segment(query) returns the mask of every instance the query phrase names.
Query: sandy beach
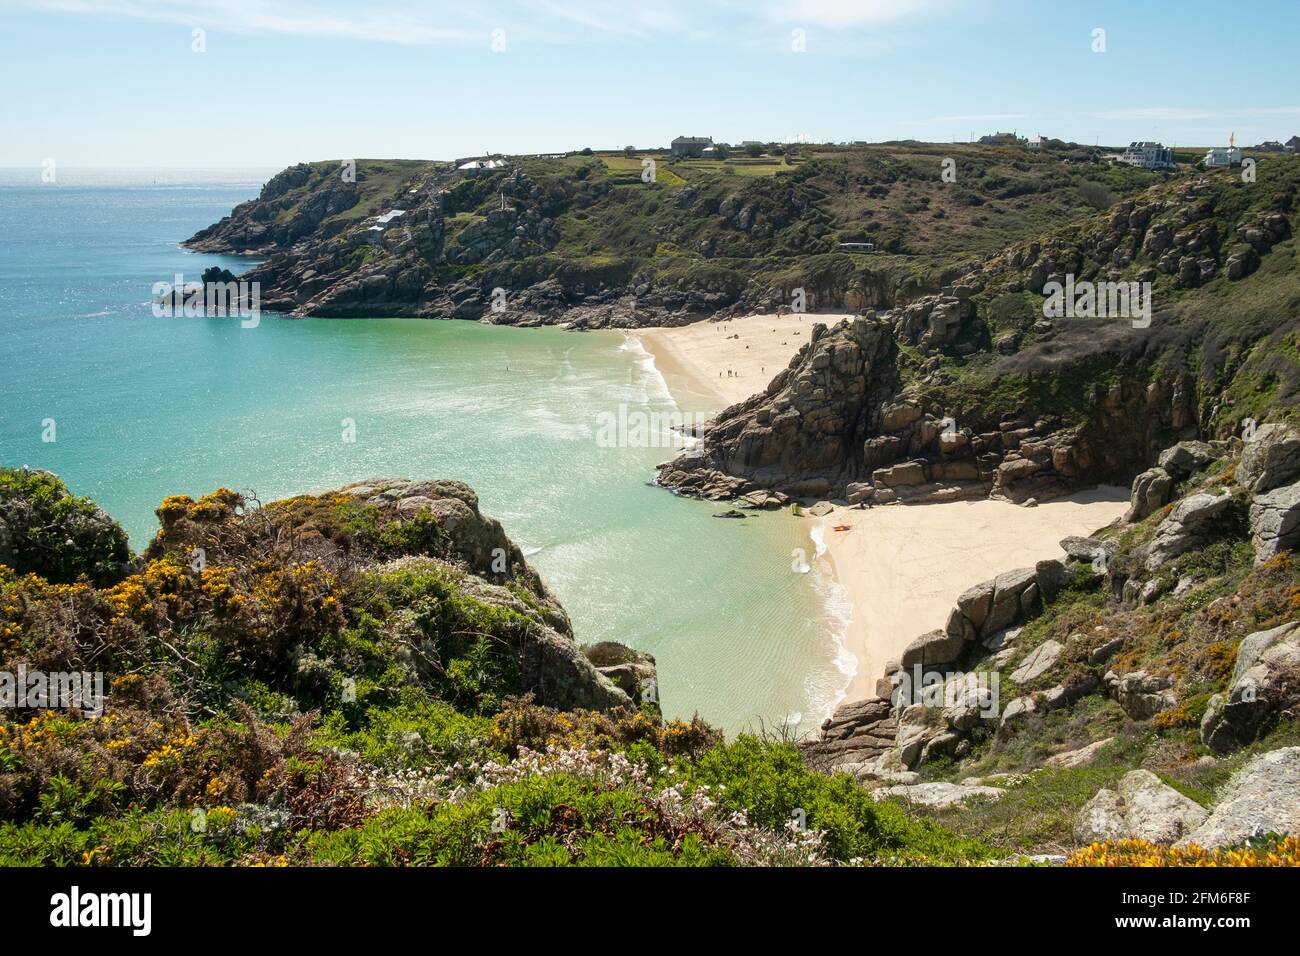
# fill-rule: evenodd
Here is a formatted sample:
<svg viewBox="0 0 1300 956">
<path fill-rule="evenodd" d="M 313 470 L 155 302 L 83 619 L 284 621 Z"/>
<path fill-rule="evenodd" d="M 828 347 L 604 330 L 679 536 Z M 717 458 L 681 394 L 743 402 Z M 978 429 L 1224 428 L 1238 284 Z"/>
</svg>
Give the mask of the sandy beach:
<svg viewBox="0 0 1300 956">
<path fill-rule="evenodd" d="M 857 659 L 857 668 L 844 699 L 855 700 L 873 694 L 876 680 L 914 637 L 943 626 L 958 596 L 967 588 L 1004 572 L 1063 555 L 1058 542 L 1068 535 L 1087 535 L 1110 523 L 1128 508 L 1128 488 L 1098 488 L 1029 508 L 987 499 L 930 504 L 881 506 L 866 510 L 840 507 L 824 518 L 802 518 L 826 547 L 820 558 L 847 592 L 852 608 L 846 639 L 847 648 Z M 844 315 L 787 314 L 754 316 L 714 323 L 703 322 L 680 328 L 640 330 L 632 333 L 652 355 L 676 402 L 688 411 L 716 412 L 765 388 L 807 338 L 814 323 L 836 324 Z M 850 525 L 849 531 L 834 532 L 835 525 Z"/>
<path fill-rule="evenodd" d="M 688 411 L 716 411 L 743 400 L 760 391 L 785 367 L 798 349 L 807 342 L 813 325 L 819 322 L 832 326 L 850 315 L 845 314 L 792 313 L 783 315 L 759 315 L 714 322 L 701 322 L 678 328 L 647 329 L 631 332 L 654 357 L 658 368 L 678 404 Z"/>
<path fill-rule="evenodd" d="M 889 660 L 897 660 L 908 643 L 923 633 L 943 626 L 961 591 L 1000 573 L 1032 565 L 1037 561 L 1062 556 L 1059 540 L 1070 535 L 1089 535 L 1124 513 L 1129 499 L 1128 488 L 1101 487 L 1029 508 L 987 499 L 930 504 L 881 506 L 865 510 L 841 507 L 818 521 L 826 549 L 821 560 L 829 560 L 836 580 L 848 590 L 852 605 L 847 644 L 858 660 L 857 671 L 844 699 L 855 700 L 874 694 L 875 683 Z M 849 531 L 834 532 L 835 525 L 850 525 Z"/>
</svg>

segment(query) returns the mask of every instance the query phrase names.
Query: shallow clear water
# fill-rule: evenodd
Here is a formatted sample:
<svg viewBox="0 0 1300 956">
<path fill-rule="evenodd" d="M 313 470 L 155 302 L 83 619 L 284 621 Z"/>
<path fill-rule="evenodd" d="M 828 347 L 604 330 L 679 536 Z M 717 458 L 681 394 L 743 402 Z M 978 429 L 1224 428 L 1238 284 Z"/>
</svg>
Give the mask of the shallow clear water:
<svg viewBox="0 0 1300 956">
<path fill-rule="evenodd" d="M 601 414 L 672 411 L 675 407 L 647 356 L 617 334 L 508 329 L 463 322 L 396 320 L 290 320 L 265 315 L 255 329 L 224 318 L 155 318 L 149 306 L 151 285 L 180 273 L 193 280 L 212 263 L 240 271 L 249 261 L 187 253 L 176 243 L 256 193 L 258 182 L 176 177 L 155 187 L 151 178 L 82 185 L 66 174 L 58 185 L 15 185 L 0 173 L 0 335 L 4 371 L 0 384 L 0 463 L 51 469 L 125 523 L 136 549 L 145 546 L 156 524 L 152 509 L 169 493 L 201 494 L 221 485 L 254 492 L 262 500 L 375 476 L 448 477 L 466 481 L 478 491 L 484 511 L 499 518 L 567 608 L 580 641 L 619 640 L 657 655 L 664 708 L 673 716 L 698 712 L 729 731 L 791 721 L 807 732 L 824 716 L 844 685 L 825 574 L 793 571 L 792 548 L 813 552 L 806 521 L 777 513 L 740 521 L 713 519 L 717 505 L 681 499 L 648 484 L 655 463 L 673 455 L 673 449 L 600 447 Z M 48 419 L 54 420 L 56 441 L 42 441 Z M 355 442 L 344 441 L 345 419 L 355 425 Z"/>
</svg>

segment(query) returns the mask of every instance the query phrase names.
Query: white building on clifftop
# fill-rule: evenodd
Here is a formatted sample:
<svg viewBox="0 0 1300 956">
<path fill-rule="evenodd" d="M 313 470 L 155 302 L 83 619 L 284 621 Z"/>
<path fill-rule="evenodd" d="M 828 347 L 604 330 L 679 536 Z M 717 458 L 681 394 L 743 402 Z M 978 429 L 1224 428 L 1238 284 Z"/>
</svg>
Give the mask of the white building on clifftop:
<svg viewBox="0 0 1300 956">
<path fill-rule="evenodd" d="M 1208 150 L 1203 161 L 1205 168 L 1228 167 L 1238 167 L 1242 165 L 1242 150 L 1234 146 L 1227 147 L 1215 147 Z"/>
<path fill-rule="evenodd" d="M 1175 165 L 1172 148 L 1164 147 L 1161 143 L 1149 141 L 1135 141 L 1117 158 L 1118 162 L 1146 169 L 1154 170 L 1173 169 Z"/>
</svg>

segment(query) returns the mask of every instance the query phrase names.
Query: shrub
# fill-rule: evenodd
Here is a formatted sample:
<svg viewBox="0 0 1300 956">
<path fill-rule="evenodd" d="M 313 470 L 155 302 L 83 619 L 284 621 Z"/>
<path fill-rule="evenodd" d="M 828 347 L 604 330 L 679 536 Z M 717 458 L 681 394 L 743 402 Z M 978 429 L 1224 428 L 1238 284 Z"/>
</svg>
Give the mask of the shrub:
<svg viewBox="0 0 1300 956">
<path fill-rule="evenodd" d="M 20 573 L 35 573 L 53 583 L 70 583 L 84 576 L 96 584 L 109 583 L 123 574 L 131 558 L 127 535 L 120 525 L 88 499 L 71 495 L 62 481 L 49 472 L 0 468 L 0 564 L 8 565 Z"/>
<path fill-rule="evenodd" d="M 846 773 L 829 776 L 809 770 L 792 744 L 767 742 L 745 734 L 735 741 L 709 750 L 695 764 L 679 764 L 690 782 L 712 786 L 723 806 L 746 813 L 751 823 L 778 830 L 786 826 L 799 812 L 806 827 L 823 832 L 827 855 L 841 861 L 859 858 L 900 858 L 921 861 L 949 861 L 986 858 L 988 850 L 976 842 L 958 839 L 933 823 L 909 820 L 895 804 L 878 803 Z"/>
</svg>

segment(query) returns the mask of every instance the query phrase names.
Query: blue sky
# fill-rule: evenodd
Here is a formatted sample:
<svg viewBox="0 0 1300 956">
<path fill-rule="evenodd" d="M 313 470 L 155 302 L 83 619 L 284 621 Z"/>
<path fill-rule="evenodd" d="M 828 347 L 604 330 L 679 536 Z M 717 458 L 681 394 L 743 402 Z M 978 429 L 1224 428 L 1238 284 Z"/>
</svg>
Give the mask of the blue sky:
<svg viewBox="0 0 1300 956">
<path fill-rule="evenodd" d="M 1194 0 L 684 0 L 531 0 L 527 2 L 316 2 L 312 0 L 0 0 L 0 166 L 38 166 L 47 157 L 64 166 L 281 166 L 301 160 L 359 157 L 455 158 L 485 151 L 522 152 L 667 144 L 677 134 L 710 135 L 719 140 L 962 139 L 999 129 L 1115 144 L 1143 138 L 1198 145 L 1222 144 L 1233 131 L 1241 145 L 1300 133 L 1299 1 L 1261 0 L 1248 4 Z M 194 52 L 194 30 L 204 30 L 205 52 Z M 1104 30 L 1105 52 L 1094 52 L 1096 29 Z"/>
</svg>

